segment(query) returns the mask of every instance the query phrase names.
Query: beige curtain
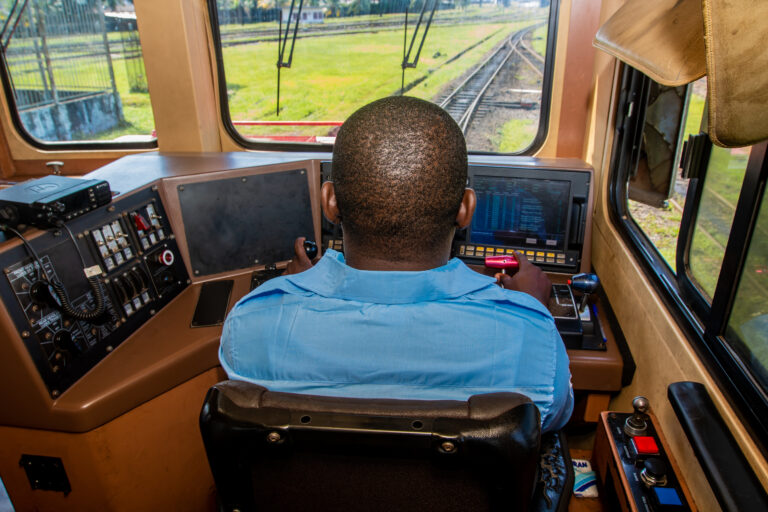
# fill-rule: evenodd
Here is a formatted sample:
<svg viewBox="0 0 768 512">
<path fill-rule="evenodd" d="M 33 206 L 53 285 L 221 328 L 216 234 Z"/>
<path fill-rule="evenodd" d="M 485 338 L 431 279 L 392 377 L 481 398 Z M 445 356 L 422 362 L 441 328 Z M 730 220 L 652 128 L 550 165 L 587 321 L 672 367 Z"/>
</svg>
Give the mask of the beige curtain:
<svg viewBox="0 0 768 512">
<path fill-rule="evenodd" d="M 659 83 L 675 86 L 691 82 L 706 74 L 708 78 L 709 135 L 714 143 L 726 147 L 747 146 L 768 138 L 768 0 L 629 0 L 599 29 L 594 42 L 596 46 L 641 71 Z"/>
</svg>

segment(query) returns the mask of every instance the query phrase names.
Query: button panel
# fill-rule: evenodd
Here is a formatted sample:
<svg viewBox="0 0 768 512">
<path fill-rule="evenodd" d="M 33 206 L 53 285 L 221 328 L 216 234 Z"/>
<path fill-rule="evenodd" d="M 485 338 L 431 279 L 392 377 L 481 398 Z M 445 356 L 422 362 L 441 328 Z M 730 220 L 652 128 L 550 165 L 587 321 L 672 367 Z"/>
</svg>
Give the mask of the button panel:
<svg viewBox="0 0 768 512">
<path fill-rule="evenodd" d="M 648 420 L 644 435 L 632 436 L 626 434 L 623 427 L 626 419 L 633 415 L 626 413 L 608 413 L 606 426 L 620 460 L 616 460 L 616 469 L 624 472 L 632 495 L 627 497 L 635 502 L 638 510 L 654 512 L 688 511 L 692 510 L 687 501 L 679 479 L 674 471 L 668 455 L 658 436 L 653 421 Z"/>
<path fill-rule="evenodd" d="M 539 264 L 544 264 L 551 267 L 574 267 L 578 262 L 571 256 L 564 252 L 544 251 L 538 251 L 505 247 L 468 244 L 460 244 L 456 246 L 456 254 L 460 257 L 467 259 L 473 264 L 472 258 L 477 258 L 481 259 L 488 256 L 509 255 L 519 252 L 525 255 L 529 261 Z M 329 248 L 333 248 L 329 243 Z"/>
</svg>

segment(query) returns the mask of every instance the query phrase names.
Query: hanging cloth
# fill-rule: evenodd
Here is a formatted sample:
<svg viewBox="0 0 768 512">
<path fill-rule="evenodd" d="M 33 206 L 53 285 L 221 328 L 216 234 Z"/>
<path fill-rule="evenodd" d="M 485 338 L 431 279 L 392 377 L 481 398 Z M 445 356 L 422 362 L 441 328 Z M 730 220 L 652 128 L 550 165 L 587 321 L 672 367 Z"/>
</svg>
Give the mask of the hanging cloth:
<svg viewBox="0 0 768 512">
<path fill-rule="evenodd" d="M 768 138 L 768 51 L 765 46 L 768 39 L 768 0 L 627 0 L 600 29 L 595 38 L 594 45 L 644 73 L 662 85 L 677 86 L 692 82 L 706 74 L 708 78 L 708 128 L 710 137 L 715 144 L 726 147 L 747 146 Z"/>
</svg>

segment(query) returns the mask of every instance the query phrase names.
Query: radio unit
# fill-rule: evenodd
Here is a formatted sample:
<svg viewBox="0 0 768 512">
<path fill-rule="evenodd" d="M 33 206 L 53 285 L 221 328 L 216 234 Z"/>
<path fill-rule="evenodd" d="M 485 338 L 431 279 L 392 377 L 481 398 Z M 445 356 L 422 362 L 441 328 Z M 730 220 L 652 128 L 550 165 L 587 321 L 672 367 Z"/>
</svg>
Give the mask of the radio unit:
<svg viewBox="0 0 768 512">
<path fill-rule="evenodd" d="M 14 227 L 20 224 L 44 228 L 53 227 L 111 202 L 111 191 L 108 182 L 100 180 L 72 178 L 59 176 L 49 176 L 21 183 L 0 191 L 0 222 Z"/>
</svg>

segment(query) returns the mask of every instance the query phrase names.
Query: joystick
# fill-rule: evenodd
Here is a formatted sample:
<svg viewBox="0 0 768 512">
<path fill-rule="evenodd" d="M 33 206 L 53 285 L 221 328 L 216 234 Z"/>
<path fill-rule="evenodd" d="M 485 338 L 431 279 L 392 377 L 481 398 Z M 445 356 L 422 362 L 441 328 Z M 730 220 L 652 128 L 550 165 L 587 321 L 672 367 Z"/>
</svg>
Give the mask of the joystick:
<svg viewBox="0 0 768 512">
<path fill-rule="evenodd" d="M 646 414 L 650 406 L 648 399 L 642 396 L 638 396 L 633 401 L 634 414 L 626 419 L 624 426 L 624 432 L 630 436 L 641 436 L 646 433 L 648 416 Z"/>
<path fill-rule="evenodd" d="M 600 284 L 599 279 L 596 274 L 590 273 L 581 273 L 573 276 L 568 282 L 572 289 L 582 293 L 581 301 L 579 305 L 579 313 L 583 312 L 588 300 L 589 295 L 597 290 Z"/>
<path fill-rule="evenodd" d="M 506 273 L 506 269 L 510 269 L 510 273 L 515 273 L 519 267 L 519 262 L 515 255 L 507 255 L 505 256 L 489 256 L 485 257 L 485 266 L 489 268 L 500 269 L 502 273 Z"/>
<path fill-rule="evenodd" d="M 310 260 L 314 260 L 318 253 L 318 248 L 316 243 L 312 241 L 306 240 L 303 244 L 304 249 L 307 256 Z"/>
</svg>

